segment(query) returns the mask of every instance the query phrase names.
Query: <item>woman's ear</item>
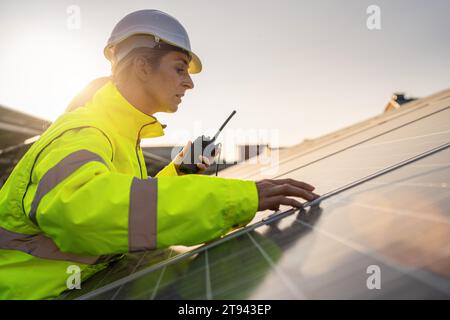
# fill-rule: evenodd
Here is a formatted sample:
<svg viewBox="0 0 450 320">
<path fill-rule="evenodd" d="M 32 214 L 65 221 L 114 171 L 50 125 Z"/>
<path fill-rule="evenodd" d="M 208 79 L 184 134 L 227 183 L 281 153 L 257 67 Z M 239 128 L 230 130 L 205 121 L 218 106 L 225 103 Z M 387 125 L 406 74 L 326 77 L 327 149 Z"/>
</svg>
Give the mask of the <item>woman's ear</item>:
<svg viewBox="0 0 450 320">
<path fill-rule="evenodd" d="M 138 56 L 133 59 L 133 71 L 139 80 L 146 82 L 148 81 L 151 76 L 153 71 L 150 65 L 147 60 L 143 57 L 142 56 Z"/>
</svg>

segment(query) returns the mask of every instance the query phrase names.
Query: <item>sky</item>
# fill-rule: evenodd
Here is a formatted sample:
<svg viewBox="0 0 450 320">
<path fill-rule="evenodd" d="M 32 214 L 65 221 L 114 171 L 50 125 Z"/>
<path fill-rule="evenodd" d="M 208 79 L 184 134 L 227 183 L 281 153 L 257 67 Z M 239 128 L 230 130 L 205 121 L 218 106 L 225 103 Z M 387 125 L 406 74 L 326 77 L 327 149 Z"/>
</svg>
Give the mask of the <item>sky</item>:
<svg viewBox="0 0 450 320">
<path fill-rule="evenodd" d="M 231 112 L 237 109 L 237 114 L 228 125 L 222 141 L 268 143 L 275 147 L 293 145 L 350 125 L 381 113 L 393 92 L 401 91 L 411 96 L 422 97 L 450 87 L 450 0 L 387 0 L 290 0 L 233 0 L 95 1 L 58 0 L 28 1 L 19 0 L 11 1 L 0 0 L 0 104 L 53 121 L 61 114 L 74 95 L 93 79 L 110 74 L 109 62 L 103 57 L 103 49 L 114 25 L 125 15 L 138 9 L 159 9 L 177 18 L 188 31 L 192 48 L 203 62 L 203 72 L 192 76 L 196 88 L 188 91 L 176 114 L 154 114 L 161 122 L 167 124 L 164 137 L 152 139 L 150 144 L 181 144 L 204 133 L 212 135 Z M 380 10 L 377 17 L 367 8 L 376 5 Z"/>
</svg>

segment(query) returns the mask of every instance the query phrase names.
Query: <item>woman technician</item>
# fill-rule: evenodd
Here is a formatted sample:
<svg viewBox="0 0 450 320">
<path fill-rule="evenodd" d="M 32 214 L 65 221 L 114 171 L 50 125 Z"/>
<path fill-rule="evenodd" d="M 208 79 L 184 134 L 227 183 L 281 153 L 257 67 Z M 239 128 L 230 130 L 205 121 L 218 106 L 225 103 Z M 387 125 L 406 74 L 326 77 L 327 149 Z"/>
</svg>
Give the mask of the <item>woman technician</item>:
<svg viewBox="0 0 450 320">
<path fill-rule="evenodd" d="M 174 18 L 158 10 L 141 10 L 127 15 L 115 27 L 105 49 L 105 55 L 112 63 L 112 77 L 95 85 L 100 88 L 80 106 L 71 106 L 72 110 L 61 115 L 29 150 L 17 165 L 0 192 L 0 299 L 38 299 L 55 297 L 67 289 L 66 282 L 71 265 L 79 266 L 82 281 L 107 266 L 108 262 L 119 254 L 178 245 L 193 245 L 209 241 L 249 222 L 258 210 L 276 209 L 281 205 L 301 206 L 292 196 L 311 200 L 318 196 L 312 193 L 313 187 L 305 183 L 292 180 L 266 180 L 258 182 L 194 175 L 179 175 L 178 168 L 180 156 L 152 178 L 148 177 L 140 144 L 142 138 L 158 137 L 164 134 L 163 127 L 152 114 L 159 112 L 175 113 L 184 93 L 194 87 L 190 74 L 201 72 L 201 61 L 191 50 L 188 36 L 182 25 Z M 210 163 L 204 157 L 198 167 L 203 172 Z"/>
</svg>

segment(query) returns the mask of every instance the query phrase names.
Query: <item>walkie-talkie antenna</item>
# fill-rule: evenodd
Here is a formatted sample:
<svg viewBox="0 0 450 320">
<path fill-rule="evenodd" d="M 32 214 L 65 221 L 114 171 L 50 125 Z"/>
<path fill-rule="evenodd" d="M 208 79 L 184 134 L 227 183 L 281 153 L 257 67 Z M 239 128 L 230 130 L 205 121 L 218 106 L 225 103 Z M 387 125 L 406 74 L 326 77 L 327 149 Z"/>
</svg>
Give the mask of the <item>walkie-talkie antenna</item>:
<svg viewBox="0 0 450 320">
<path fill-rule="evenodd" d="M 223 124 L 219 129 L 215 136 L 213 137 L 212 141 L 215 141 L 218 136 L 223 129 L 229 121 L 234 115 L 236 112 L 236 110 L 233 110 L 233 112 L 231 114 L 226 120 Z"/>
</svg>

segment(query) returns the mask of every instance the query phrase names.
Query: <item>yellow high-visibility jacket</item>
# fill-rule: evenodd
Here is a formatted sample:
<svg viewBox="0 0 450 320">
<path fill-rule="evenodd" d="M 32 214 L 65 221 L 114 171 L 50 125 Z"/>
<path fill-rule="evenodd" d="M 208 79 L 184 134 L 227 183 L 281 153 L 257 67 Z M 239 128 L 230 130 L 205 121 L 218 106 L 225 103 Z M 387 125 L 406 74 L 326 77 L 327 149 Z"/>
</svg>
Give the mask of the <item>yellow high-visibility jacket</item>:
<svg viewBox="0 0 450 320">
<path fill-rule="evenodd" d="M 71 274 L 69 266 L 75 265 L 80 268 L 82 281 L 106 267 L 108 262 L 124 253 L 166 247 L 173 245 L 195 245 L 217 238 L 234 228 L 245 225 L 253 218 L 258 206 L 258 196 L 255 182 L 198 175 L 178 175 L 173 163 L 164 168 L 154 179 L 148 177 L 140 145 L 141 138 L 157 137 L 164 134 L 163 127 L 156 118 L 146 115 L 135 108 L 122 96 L 113 83 L 109 82 L 97 92 L 90 102 L 72 112 L 62 114 L 29 150 L 17 165 L 0 191 L 0 299 L 38 299 L 55 297 L 67 289 L 67 279 Z"/>
</svg>

